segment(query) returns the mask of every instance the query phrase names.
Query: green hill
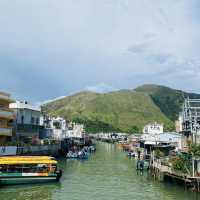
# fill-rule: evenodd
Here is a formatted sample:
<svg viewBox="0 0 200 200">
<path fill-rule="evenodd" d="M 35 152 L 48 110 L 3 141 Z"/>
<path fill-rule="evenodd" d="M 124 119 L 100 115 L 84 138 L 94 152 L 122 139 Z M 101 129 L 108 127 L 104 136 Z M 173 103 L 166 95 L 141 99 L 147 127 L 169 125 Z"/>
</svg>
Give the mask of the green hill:
<svg viewBox="0 0 200 200">
<path fill-rule="evenodd" d="M 146 123 L 157 121 L 157 122 L 164 123 L 166 130 L 173 129 L 173 123 L 161 110 L 156 104 L 150 93 L 150 90 L 146 91 L 142 91 L 142 88 L 138 88 L 137 90 L 121 90 L 116 92 L 112 92 L 104 94 L 100 94 L 92 92 L 83 92 L 54 101 L 44 105 L 43 108 L 44 111 L 53 116 L 57 116 L 58 115 L 70 120 L 85 123 L 87 132 L 112 131 L 119 131 L 134 132 L 141 131 L 143 127 Z"/>
<path fill-rule="evenodd" d="M 149 94 L 152 99 L 154 102 L 160 109 L 170 120 L 175 121 L 178 117 L 178 115 L 181 110 L 182 105 L 184 100 L 184 98 L 190 97 L 191 98 L 200 98 L 200 96 L 199 94 L 189 93 L 184 92 L 180 90 L 170 89 L 172 88 L 156 85 L 144 85 L 135 89 L 135 91 L 144 93 Z"/>
<path fill-rule="evenodd" d="M 132 90 L 122 90 L 103 94 L 92 92 L 84 91 L 71 96 L 68 96 L 63 98 L 46 104 L 42 107 L 44 111 L 53 116 L 61 116 L 67 119 L 86 124 L 85 125 L 86 131 L 92 133 L 103 131 L 104 132 L 116 131 L 133 132 L 141 131 L 145 124 L 156 121 L 164 124 L 165 130 L 168 131 L 174 129 L 174 122 L 177 118 L 181 108 L 184 98 L 188 96 L 192 98 L 200 98 L 198 94 L 187 93 L 179 90 L 175 90 L 167 87 L 155 85 L 144 85 Z"/>
</svg>

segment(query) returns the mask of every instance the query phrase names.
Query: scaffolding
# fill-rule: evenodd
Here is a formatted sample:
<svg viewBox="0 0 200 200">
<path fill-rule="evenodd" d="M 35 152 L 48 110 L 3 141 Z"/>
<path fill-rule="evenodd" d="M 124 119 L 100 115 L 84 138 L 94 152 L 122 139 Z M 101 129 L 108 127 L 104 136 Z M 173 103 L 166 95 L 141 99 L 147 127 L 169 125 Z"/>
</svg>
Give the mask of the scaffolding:
<svg viewBox="0 0 200 200">
<path fill-rule="evenodd" d="M 195 145 L 197 142 L 197 138 L 200 137 L 200 99 L 194 99 L 186 98 L 183 104 L 182 111 L 182 127 L 183 131 L 187 136 L 191 136 L 192 140 L 192 141 Z"/>
</svg>

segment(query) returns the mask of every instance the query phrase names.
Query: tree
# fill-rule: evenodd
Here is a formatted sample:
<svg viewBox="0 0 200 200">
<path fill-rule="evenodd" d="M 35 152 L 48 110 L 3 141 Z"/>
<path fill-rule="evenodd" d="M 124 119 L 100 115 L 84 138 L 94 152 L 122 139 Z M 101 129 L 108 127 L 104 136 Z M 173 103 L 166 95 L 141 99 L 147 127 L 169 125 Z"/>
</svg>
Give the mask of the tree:
<svg viewBox="0 0 200 200">
<path fill-rule="evenodd" d="M 200 145 L 190 144 L 189 149 L 189 153 L 193 154 L 191 155 L 194 156 L 194 158 L 200 158 Z"/>
</svg>

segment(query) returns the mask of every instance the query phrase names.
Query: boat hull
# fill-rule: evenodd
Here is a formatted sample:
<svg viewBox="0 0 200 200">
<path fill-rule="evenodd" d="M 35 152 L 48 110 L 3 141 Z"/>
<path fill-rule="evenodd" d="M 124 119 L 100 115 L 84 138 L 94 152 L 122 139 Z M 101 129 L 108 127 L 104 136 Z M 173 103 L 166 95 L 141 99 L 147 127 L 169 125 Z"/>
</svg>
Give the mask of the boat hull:
<svg viewBox="0 0 200 200">
<path fill-rule="evenodd" d="M 6 177 L 0 178 L 0 185 L 10 185 L 25 184 L 42 183 L 47 183 L 58 181 L 56 176 L 54 177 Z"/>
<path fill-rule="evenodd" d="M 55 181 L 59 181 L 62 175 L 62 171 L 60 170 L 55 173 L 50 174 L 46 173 L 11 173 L 1 174 L 0 177 L 0 185 L 7 185 L 24 184 L 43 183 L 53 182 Z"/>
</svg>

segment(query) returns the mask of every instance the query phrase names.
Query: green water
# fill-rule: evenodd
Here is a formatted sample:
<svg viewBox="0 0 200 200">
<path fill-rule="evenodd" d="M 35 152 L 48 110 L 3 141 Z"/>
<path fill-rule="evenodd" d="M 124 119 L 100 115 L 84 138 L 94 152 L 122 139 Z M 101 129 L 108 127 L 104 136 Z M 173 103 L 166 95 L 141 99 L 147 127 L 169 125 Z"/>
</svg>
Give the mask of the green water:
<svg viewBox="0 0 200 200">
<path fill-rule="evenodd" d="M 178 185 L 162 183 L 153 180 L 146 174 L 137 174 L 137 173 L 134 167 L 135 165 L 134 161 L 126 157 L 124 153 L 119 150 L 115 145 L 103 143 L 97 144 L 97 151 L 88 161 L 66 160 L 61 160 L 60 165 L 63 169 L 64 173 L 60 183 L 33 185 L 28 185 L 8 186 L 0 188 L 0 200 L 74 200 L 131 200 L 129 199 L 138 200 L 187 200 L 200 199 L 200 195 L 188 191 Z"/>
</svg>

